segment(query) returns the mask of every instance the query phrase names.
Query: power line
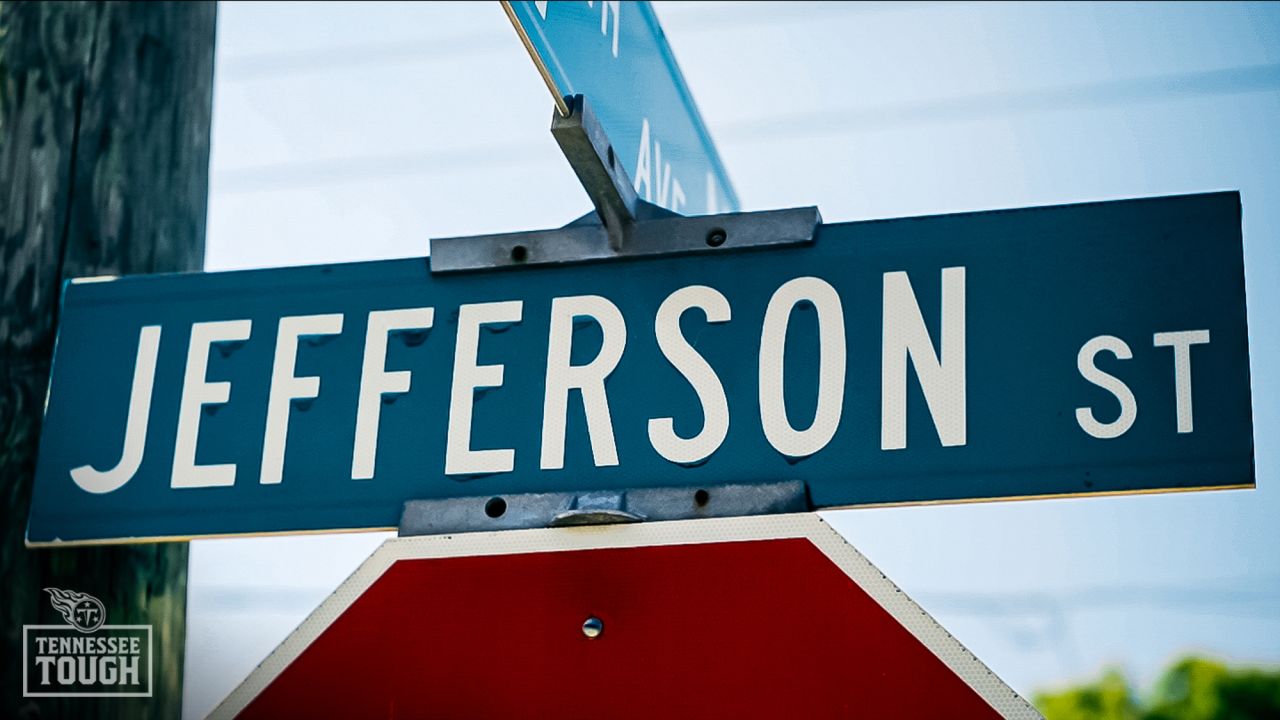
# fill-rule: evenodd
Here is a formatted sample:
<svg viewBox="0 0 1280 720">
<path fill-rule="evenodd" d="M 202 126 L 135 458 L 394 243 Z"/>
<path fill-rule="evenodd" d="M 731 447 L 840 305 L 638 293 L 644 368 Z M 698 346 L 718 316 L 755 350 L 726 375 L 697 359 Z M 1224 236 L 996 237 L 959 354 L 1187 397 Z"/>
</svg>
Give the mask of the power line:
<svg viewBox="0 0 1280 720">
<path fill-rule="evenodd" d="M 535 165 L 547 153 L 528 143 L 508 143 L 503 145 L 488 144 L 478 147 L 439 149 L 282 163 L 226 170 L 215 173 L 211 186 L 212 194 L 246 193 L 277 189 L 332 185 L 402 176 L 453 174 Z"/>
<path fill-rule="evenodd" d="M 443 37 L 424 37 L 392 42 L 358 43 L 298 51 L 254 53 L 220 56 L 217 70 L 220 82 L 237 82 L 289 75 L 327 72 L 453 56 L 462 56 L 519 45 L 514 33 L 477 32 Z M 717 8 L 710 12 L 701 9 L 671 14 L 673 21 L 665 25 L 683 35 L 691 35 L 718 30 L 819 20 L 845 15 L 916 9 L 947 4 L 939 2 L 884 2 L 855 4 L 833 3 L 785 3 L 773 6 L 773 12 L 743 12 L 741 5 L 730 13 Z"/>
<path fill-rule="evenodd" d="M 1005 592 L 920 592 L 911 594 L 934 615 L 967 616 L 982 619 L 991 630 L 1006 637 L 1014 646 L 1026 651 L 1044 648 L 1055 656 L 1063 673 L 1079 665 L 1080 647 L 1073 629 L 1073 616 L 1090 611 L 1129 609 L 1142 607 L 1193 615 L 1210 615 L 1216 618 L 1273 618 L 1280 607 L 1280 578 L 1243 578 L 1227 580 L 1204 580 L 1195 585 L 1119 585 L 1088 587 L 1061 591 Z M 1273 589 L 1250 589 L 1259 584 L 1270 585 Z M 1029 629 L 1025 621 L 1034 621 Z"/>
<path fill-rule="evenodd" d="M 1043 615 L 1066 611 L 1128 607 L 1144 605 L 1166 608 L 1190 609 L 1207 607 L 1240 606 L 1256 606 L 1260 614 L 1273 615 L 1280 606 L 1280 578 L 1244 578 L 1224 581 L 1203 581 L 1194 585 L 1117 585 L 1088 587 L 1061 591 L 1013 592 L 921 592 L 912 594 L 931 608 L 947 608 L 947 612 L 972 615 Z M 1270 589 L 1255 589 L 1241 586 L 1255 586 L 1260 584 L 1276 586 Z"/>
<path fill-rule="evenodd" d="M 404 41 L 348 45 L 285 53 L 274 52 L 225 57 L 221 58 L 217 68 L 218 80 L 224 82 L 236 82 L 278 76 L 352 69 L 362 66 L 371 66 L 493 51 L 517 40 L 513 38 L 499 38 L 490 32 L 439 38 L 423 38 Z"/>
<path fill-rule="evenodd" d="M 1004 591 L 982 592 L 922 591 L 908 593 L 932 612 L 981 616 L 1045 615 L 1090 609 L 1147 605 L 1168 608 L 1222 607 L 1229 605 L 1262 605 L 1260 614 L 1273 616 L 1280 603 L 1280 577 L 1199 580 L 1196 585 L 1101 585 L 1051 591 Z M 212 604 L 241 607 L 305 605 L 332 592 L 327 586 L 311 585 L 216 584 L 198 587 L 206 601 Z M 1270 585 L 1272 589 L 1251 589 L 1259 585 Z"/>
<path fill-rule="evenodd" d="M 985 93 L 924 101 L 835 110 L 805 111 L 721 124 L 712 134 L 738 142 L 804 139 L 910 125 L 936 124 L 993 117 L 1095 108 L 1193 98 L 1280 90 L 1280 64 L 1265 64 L 1190 73 L 1033 89 L 1019 92 Z M 276 188 L 329 185 L 395 176 L 440 174 L 534 166 L 546 154 L 525 142 L 460 149 L 413 151 L 231 169 L 216 172 L 212 186 L 214 194 L 254 192 Z"/>
<path fill-rule="evenodd" d="M 805 111 L 725 125 L 723 134 L 751 138 L 784 135 L 819 136 L 845 132 L 851 129 L 871 129 L 909 124 L 931 124 L 996 116 L 1112 106 L 1184 98 L 1248 93 L 1280 89 L 1280 63 L 1209 70 L 1200 72 L 1031 89 L 1019 92 L 982 93 L 959 97 L 840 110 Z M 799 128 L 803 132 L 792 132 L 790 128 Z"/>
</svg>

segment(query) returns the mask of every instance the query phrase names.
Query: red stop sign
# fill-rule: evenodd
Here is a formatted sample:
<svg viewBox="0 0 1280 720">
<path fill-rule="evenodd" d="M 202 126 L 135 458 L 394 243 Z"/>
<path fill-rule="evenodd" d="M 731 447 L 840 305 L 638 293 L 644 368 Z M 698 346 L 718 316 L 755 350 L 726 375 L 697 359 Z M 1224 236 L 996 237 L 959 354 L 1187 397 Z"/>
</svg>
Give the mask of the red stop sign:
<svg viewBox="0 0 1280 720">
<path fill-rule="evenodd" d="M 389 540 L 219 707 L 214 716 L 250 718 L 325 717 L 590 717 L 731 716 L 982 718 L 1039 716 L 1034 711 L 814 514 L 442 536 Z"/>
</svg>

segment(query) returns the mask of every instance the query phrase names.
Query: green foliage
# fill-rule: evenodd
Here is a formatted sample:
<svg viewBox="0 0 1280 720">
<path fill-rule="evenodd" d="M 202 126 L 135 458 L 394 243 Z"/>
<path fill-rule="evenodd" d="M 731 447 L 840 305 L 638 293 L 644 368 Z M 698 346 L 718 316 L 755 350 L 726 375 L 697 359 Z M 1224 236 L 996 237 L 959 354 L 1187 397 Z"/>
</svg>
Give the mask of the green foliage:
<svg viewBox="0 0 1280 720">
<path fill-rule="evenodd" d="M 1177 662 L 1163 674 L 1148 697 L 1139 698 L 1120 671 L 1108 669 L 1098 681 L 1060 691 L 1036 693 L 1033 701 L 1048 720 L 1267 720 L 1280 718 L 1280 671 L 1230 668 L 1217 661 L 1195 657 L 1187 657 Z"/>
<path fill-rule="evenodd" d="M 1056 693 L 1038 693 L 1034 699 L 1037 706 L 1048 720 L 1138 720 L 1143 717 L 1127 681 L 1119 671 L 1110 668 L 1098 682 L 1069 689 Z"/>
</svg>

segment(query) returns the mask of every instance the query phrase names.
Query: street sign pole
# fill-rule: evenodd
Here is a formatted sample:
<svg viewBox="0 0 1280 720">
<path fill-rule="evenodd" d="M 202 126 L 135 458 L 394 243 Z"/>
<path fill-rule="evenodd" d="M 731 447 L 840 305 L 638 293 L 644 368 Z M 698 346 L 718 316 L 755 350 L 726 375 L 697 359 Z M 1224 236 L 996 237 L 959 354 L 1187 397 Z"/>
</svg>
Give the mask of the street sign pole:
<svg viewBox="0 0 1280 720">
<path fill-rule="evenodd" d="M 58 432 L 43 421 L 61 309 L 59 292 L 67 278 L 199 270 L 204 259 L 217 10 L 213 2 L 169 3 L 0 3 L 0 219 L 0 482 L 5 498 L 0 525 L 0 574 L 5 588 L 0 600 L 0 717 L 91 718 L 161 718 L 181 715 L 186 630 L 188 547 L 180 543 L 32 551 L 23 544 L 32 494 L 41 492 L 36 474 L 39 439 Z M 37 639 L 51 622 L 97 643 L 120 642 L 112 627 L 141 625 L 156 636 L 143 661 L 155 671 L 144 698 L 98 674 L 97 681 L 72 687 L 35 684 Z M 71 627 L 50 593 L 61 590 L 92 598 L 106 624 L 92 636 Z M 85 694 L 124 693 L 99 700 Z"/>
</svg>

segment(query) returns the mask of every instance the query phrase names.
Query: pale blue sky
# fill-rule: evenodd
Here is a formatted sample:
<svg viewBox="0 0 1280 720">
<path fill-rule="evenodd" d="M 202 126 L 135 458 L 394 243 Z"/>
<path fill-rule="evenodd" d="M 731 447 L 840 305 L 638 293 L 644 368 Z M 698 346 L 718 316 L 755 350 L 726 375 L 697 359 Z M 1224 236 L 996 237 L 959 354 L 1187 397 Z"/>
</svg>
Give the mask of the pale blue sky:
<svg viewBox="0 0 1280 720">
<path fill-rule="evenodd" d="M 1280 430 L 1280 24 L 1280 4 L 952 4 L 654 3 L 746 209 L 818 204 L 828 222 L 1224 189 L 1243 193 L 1258 490 L 827 513 L 834 525 L 1020 693 L 1089 677 L 1106 664 L 1122 664 L 1144 683 L 1180 652 L 1200 651 L 1239 661 L 1280 663 L 1280 465 L 1275 438 Z M 585 211 L 588 203 L 548 132 L 551 99 L 495 1 L 466 4 L 221 4 L 220 11 L 207 269 L 226 269 L 425 255 L 427 238 L 557 226 Z M 221 699 L 386 536 L 368 535 L 193 542 L 190 584 L 185 715 L 200 718 Z"/>
</svg>

